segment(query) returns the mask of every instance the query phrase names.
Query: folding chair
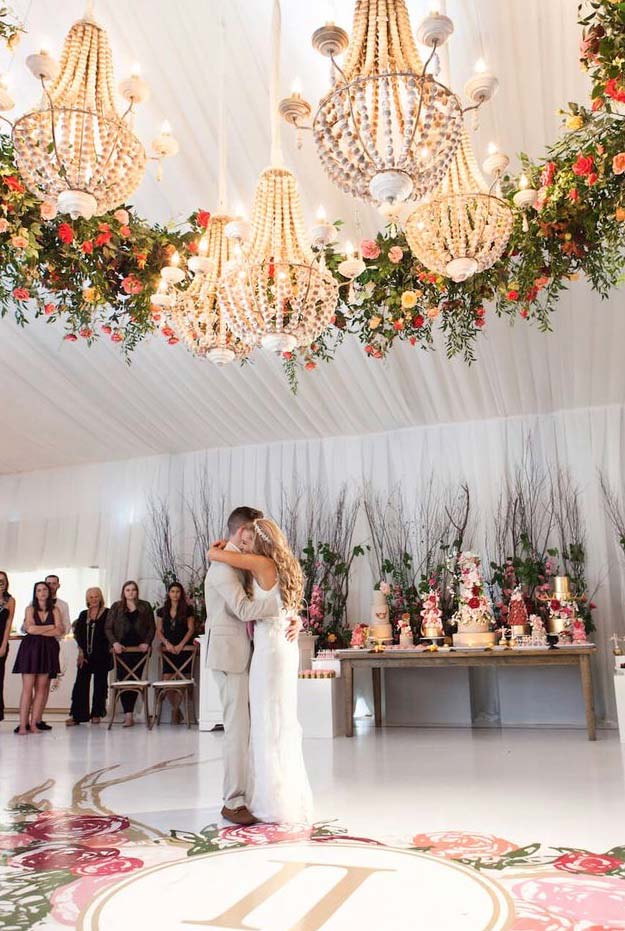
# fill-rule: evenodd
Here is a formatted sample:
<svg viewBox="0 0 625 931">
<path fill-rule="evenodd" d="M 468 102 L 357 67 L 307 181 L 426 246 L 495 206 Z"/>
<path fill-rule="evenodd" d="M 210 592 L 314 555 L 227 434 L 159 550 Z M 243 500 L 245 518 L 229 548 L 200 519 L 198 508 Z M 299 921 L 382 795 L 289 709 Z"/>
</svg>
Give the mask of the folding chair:
<svg viewBox="0 0 625 931">
<path fill-rule="evenodd" d="M 154 690 L 154 715 L 152 719 L 152 724 L 160 725 L 163 703 L 168 691 L 179 691 L 184 698 L 186 723 L 189 729 L 192 723 L 197 723 L 194 706 L 194 698 L 196 665 L 198 654 L 198 643 L 185 646 L 176 657 L 180 662 L 179 668 L 175 663 L 172 654 L 161 650 L 160 665 L 160 680 L 151 683 Z M 172 678 L 164 679 L 164 674 L 170 674 Z M 193 713 L 193 722 L 190 720 Z"/>
<path fill-rule="evenodd" d="M 142 676 L 151 654 L 151 648 L 144 652 L 138 647 L 124 647 L 123 654 L 119 655 L 113 651 L 113 656 L 115 679 L 109 686 L 114 696 L 108 727 L 111 730 L 116 711 L 118 700 L 123 692 L 135 692 L 142 697 L 145 711 L 146 724 L 150 729 L 149 700 L 149 681 Z M 127 653 L 132 655 L 127 664 L 123 658 Z M 119 676 L 126 676 L 124 679 Z"/>
</svg>

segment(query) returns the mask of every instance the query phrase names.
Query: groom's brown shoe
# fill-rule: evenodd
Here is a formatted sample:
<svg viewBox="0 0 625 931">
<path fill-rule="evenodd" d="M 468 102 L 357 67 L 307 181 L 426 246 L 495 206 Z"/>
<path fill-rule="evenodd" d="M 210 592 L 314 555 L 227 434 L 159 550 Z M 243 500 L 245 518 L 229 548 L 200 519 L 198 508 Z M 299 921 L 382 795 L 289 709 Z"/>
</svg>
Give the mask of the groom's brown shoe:
<svg viewBox="0 0 625 931">
<path fill-rule="evenodd" d="M 258 823 L 258 821 L 249 811 L 244 805 L 233 810 L 225 806 L 221 809 L 221 816 L 232 823 L 242 826 L 251 826 Z"/>
</svg>

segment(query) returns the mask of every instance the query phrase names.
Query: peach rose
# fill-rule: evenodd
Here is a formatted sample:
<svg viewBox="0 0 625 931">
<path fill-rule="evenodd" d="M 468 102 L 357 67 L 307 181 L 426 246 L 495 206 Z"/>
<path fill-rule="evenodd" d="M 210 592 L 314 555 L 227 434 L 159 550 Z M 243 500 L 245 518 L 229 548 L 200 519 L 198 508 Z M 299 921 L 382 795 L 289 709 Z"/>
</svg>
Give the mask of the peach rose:
<svg viewBox="0 0 625 931">
<path fill-rule="evenodd" d="M 432 320 L 437 318 L 440 314 L 440 308 L 436 306 L 427 309 L 427 314 L 428 318 Z"/>
<path fill-rule="evenodd" d="M 621 152 L 614 156 L 612 164 L 612 168 L 615 175 L 625 174 L 625 152 Z"/>
<path fill-rule="evenodd" d="M 625 222 L 625 208 L 623 207 L 618 207 L 615 212 L 615 217 L 617 221 L 621 222 Z"/>
<path fill-rule="evenodd" d="M 114 217 L 118 222 L 122 226 L 128 226 L 130 217 L 128 211 L 122 208 L 119 209 L 114 212 Z"/>
<path fill-rule="evenodd" d="M 0 218 L 0 233 L 3 233 L 7 232 L 10 227 L 10 226 L 9 222 L 4 217 Z"/>
<path fill-rule="evenodd" d="M 379 327 L 382 321 L 381 322 L 381 317 L 377 316 L 371 318 L 369 325 L 369 329 L 373 330 Z"/>
<path fill-rule="evenodd" d="M 23 249 L 27 248 L 28 244 L 28 239 L 21 235 L 14 235 L 11 240 L 12 246 L 17 249 Z"/>
<path fill-rule="evenodd" d="M 40 215 L 43 220 L 51 220 L 55 218 L 57 214 L 57 208 L 56 204 L 52 201 L 44 201 L 40 206 Z"/>
<path fill-rule="evenodd" d="M 378 258 L 380 254 L 380 249 L 376 242 L 372 240 L 363 240 L 361 243 L 361 251 L 363 258 L 374 260 Z"/>
<path fill-rule="evenodd" d="M 480 858 L 499 859 L 505 854 L 513 850 L 518 849 L 518 845 L 507 840 L 488 834 L 475 834 L 450 831 L 416 835 L 412 842 L 414 846 L 419 848 L 430 847 L 429 853 L 451 859 L 466 858 Z"/>
<path fill-rule="evenodd" d="M 403 255 L 403 250 L 398 246 L 394 246 L 389 250 L 388 257 L 390 262 L 394 264 L 398 264 L 402 261 Z"/>
</svg>

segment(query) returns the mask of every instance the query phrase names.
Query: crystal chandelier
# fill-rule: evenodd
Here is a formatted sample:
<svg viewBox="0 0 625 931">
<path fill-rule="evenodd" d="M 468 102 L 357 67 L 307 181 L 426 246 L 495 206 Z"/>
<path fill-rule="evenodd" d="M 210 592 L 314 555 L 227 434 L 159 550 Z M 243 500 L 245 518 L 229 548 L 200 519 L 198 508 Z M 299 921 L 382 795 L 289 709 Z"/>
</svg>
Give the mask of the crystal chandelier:
<svg viewBox="0 0 625 931">
<path fill-rule="evenodd" d="M 411 198 L 419 199 L 434 189 L 442 179 L 459 142 L 462 129 L 462 106 L 457 96 L 427 70 L 431 64 L 438 71 L 437 51 L 453 31 L 453 24 L 448 17 L 432 12 L 418 30 L 418 40 L 433 50 L 424 66 L 415 44 L 405 0 L 356 0 L 351 40 L 336 24 L 328 23 L 313 34 L 313 46 L 332 62 L 332 87 L 321 100 L 312 122 L 313 137 L 322 163 L 330 178 L 344 191 L 358 198 L 379 203 L 393 203 Z M 282 103 L 283 117 L 299 127 L 312 110 L 298 94 Z M 341 68 L 335 57 L 344 51 L 346 57 Z"/>
<path fill-rule="evenodd" d="M 411 250 L 424 266 L 434 272 L 460 282 L 492 266 L 501 256 L 505 249 L 512 230 L 513 216 L 511 208 L 499 195 L 499 179 L 508 162 L 506 155 L 492 151 L 483 166 L 495 175 L 494 186 L 489 189 L 477 165 L 468 136 L 464 131 L 460 145 L 445 179 L 430 199 L 418 205 L 407 221 L 406 236 Z"/>
<path fill-rule="evenodd" d="M 256 190 L 252 213 L 250 242 L 242 248 L 241 259 L 221 278 L 219 297 L 233 332 L 244 342 L 259 342 L 266 349 L 281 352 L 291 351 L 297 346 L 309 346 L 330 325 L 338 300 L 338 284 L 321 260 L 316 259 L 306 241 L 301 204 L 294 175 L 283 167 L 279 131 L 278 108 L 280 24 L 280 3 L 274 0 L 273 35 L 273 63 L 271 81 L 271 107 L 272 153 L 271 166 L 262 172 Z"/>
<path fill-rule="evenodd" d="M 194 355 L 201 356 L 218 365 L 224 365 L 230 362 L 247 358 L 253 349 L 253 343 L 238 340 L 229 328 L 217 298 L 218 285 L 225 269 L 234 259 L 235 244 L 225 234 L 226 227 L 233 222 L 231 216 L 217 215 L 210 218 L 206 234 L 200 239 L 198 255 L 189 258 L 188 267 L 193 276 L 187 290 L 181 290 L 176 286 L 184 280 L 184 274 L 179 267 L 179 258 L 175 253 L 163 270 L 159 289 L 152 297 L 153 304 L 165 310 L 169 323 L 176 335 Z"/>
<path fill-rule="evenodd" d="M 23 180 L 30 191 L 43 200 L 56 198 L 59 212 L 86 218 L 107 212 L 126 202 L 143 178 L 147 157 L 144 147 L 133 131 L 132 122 L 135 104 L 145 101 L 149 95 L 149 89 L 136 66 L 131 77 L 122 82 L 119 89 L 128 106 L 122 115 L 118 112 L 111 54 L 107 32 L 93 19 L 90 4 L 85 17 L 73 25 L 67 35 L 59 65 L 45 50 L 28 57 L 27 66 L 41 83 L 43 91 L 40 107 L 26 114 L 15 122 L 12 133 L 17 163 Z M 170 133 L 164 141 L 160 135 L 154 142 L 158 157 L 176 153 L 177 145 Z"/>
</svg>

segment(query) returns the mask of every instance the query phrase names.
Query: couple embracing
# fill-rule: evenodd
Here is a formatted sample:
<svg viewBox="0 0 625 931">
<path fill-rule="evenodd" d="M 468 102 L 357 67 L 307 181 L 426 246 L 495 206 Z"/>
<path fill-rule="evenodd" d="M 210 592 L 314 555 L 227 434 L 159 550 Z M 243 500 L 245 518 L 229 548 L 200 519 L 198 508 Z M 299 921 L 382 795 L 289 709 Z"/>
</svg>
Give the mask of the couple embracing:
<svg viewBox="0 0 625 931">
<path fill-rule="evenodd" d="M 224 730 L 224 780 L 222 817 L 236 824 L 251 825 L 258 821 L 284 823 L 308 822 L 312 815 L 312 797 L 302 755 L 301 729 L 297 717 L 297 693 L 299 613 L 302 605 L 303 583 L 301 568 L 278 525 L 254 508 L 238 507 L 228 518 L 228 540 L 217 541 L 209 551 L 210 567 L 205 581 L 208 639 L 207 666 L 213 670 L 222 702 Z"/>
</svg>

